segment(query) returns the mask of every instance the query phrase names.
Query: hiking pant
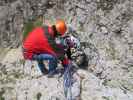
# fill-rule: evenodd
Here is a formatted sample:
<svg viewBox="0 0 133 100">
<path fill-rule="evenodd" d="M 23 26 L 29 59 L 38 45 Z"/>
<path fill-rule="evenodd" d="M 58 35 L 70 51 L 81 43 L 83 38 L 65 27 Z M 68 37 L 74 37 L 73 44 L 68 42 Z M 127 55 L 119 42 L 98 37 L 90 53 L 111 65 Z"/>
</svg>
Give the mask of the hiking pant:
<svg viewBox="0 0 133 100">
<path fill-rule="evenodd" d="M 40 69 L 42 73 L 46 73 L 45 63 L 44 65 L 43 61 L 45 60 L 48 60 L 49 62 L 48 67 L 49 65 L 49 68 L 48 73 L 56 70 L 57 64 L 57 58 L 49 54 L 38 54 L 40 55 L 35 55 L 33 56 L 33 60 L 37 60 L 39 68 Z"/>
</svg>

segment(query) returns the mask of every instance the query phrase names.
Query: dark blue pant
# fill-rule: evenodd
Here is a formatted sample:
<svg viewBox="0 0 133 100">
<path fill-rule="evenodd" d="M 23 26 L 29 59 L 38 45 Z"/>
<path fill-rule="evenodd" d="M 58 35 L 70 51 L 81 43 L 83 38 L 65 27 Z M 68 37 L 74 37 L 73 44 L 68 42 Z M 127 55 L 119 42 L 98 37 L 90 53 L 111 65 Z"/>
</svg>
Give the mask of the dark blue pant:
<svg viewBox="0 0 133 100">
<path fill-rule="evenodd" d="M 40 55 L 35 55 L 33 56 L 33 60 L 37 60 L 39 68 L 43 74 L 44 72 L 45 74 L 46 69 L 44 63 L 43 62 L 44 60 L 48 60 L 49 62 L 49 68 L 48 72 L 51 72 L 56 70 L 57 64 L 57 58 L 49 54 L 38 54 Z"/>
</svg>

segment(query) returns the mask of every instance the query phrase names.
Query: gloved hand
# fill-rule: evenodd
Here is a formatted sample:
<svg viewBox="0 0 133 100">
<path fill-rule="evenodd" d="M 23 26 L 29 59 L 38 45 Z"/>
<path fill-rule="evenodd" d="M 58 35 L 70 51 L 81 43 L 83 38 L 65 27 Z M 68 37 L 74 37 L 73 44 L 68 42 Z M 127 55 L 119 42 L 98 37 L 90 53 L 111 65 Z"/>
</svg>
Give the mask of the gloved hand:
<svg viewBox="0 0 133 100">
<path fill-rule="evenodd" d="M 69 47 L 66 52 L 68 59 L 72 60 L 70 59 L 73 59 L 71 57 L 72 53 L 71 55 L 71 49 Z"/>
</svg>

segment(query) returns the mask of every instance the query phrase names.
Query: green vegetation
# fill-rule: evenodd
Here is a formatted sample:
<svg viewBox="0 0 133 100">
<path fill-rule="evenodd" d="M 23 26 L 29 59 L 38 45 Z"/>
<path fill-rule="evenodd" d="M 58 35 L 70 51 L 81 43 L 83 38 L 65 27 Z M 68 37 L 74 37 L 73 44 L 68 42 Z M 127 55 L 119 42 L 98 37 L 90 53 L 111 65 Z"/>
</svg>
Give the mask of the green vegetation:
<svg viewBox="0 0 133 100">
<path fill-rule="evenodd" d="M 36 98 L 37 96 L 37 100 L 41 100 L 40 99 L 42 95 L 40 92 L 38 94 L 37 92 Z"/>
<path fill-rule="evenodd" d="M 29 32 L 31 32 L 33 28 L 33 22 L 29 22 L 24 25 L 24 26 L 23 39 L 25 39 Z"/>
<path fill-rule="evenodd" d="M 5 98 L 3 96 L 5 92 L 6 91 L 2 88 L 0 91 L 0 100 L 5 100 Z"/>
<path fill-rule="evenodd" d="M 113 100 L 113 98 L 104 96 L 102 98 L 106 100 Z"/>
<path fill-rule="evenodd" d="M 43 22 L 41 18 L 39 18 L 34 21 L 29 21 L 25 24 L 24 25 L 23 39 L 25 39 L 27 37 L 28 33 L 32 31 L 33 29 L 34 28 L 38 26 L 42 26 Z"/>
</svg>

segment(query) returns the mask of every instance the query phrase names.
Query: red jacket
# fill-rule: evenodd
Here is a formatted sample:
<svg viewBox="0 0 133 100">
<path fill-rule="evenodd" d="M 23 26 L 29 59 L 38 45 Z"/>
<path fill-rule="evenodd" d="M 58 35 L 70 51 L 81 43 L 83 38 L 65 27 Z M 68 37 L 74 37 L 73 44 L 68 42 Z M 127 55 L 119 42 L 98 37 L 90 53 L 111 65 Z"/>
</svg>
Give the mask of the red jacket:
<svg viewBox="0 0 133 100">
<path fill-rule="evenodd" d="M 62 50 L 57 52 L 55 49 L 54 51 L 54 49 L 50 44 L 48 41 L 47 37 L 45 33 L 45 31 L 43 27 L 39 27 L 35 28 L 32 32 L 30 32 L 26 38 L 23 43 L 24 54 L 24 58 L 26 59 L 30 59 L 31 60 L 34 54 L 40 54 L 44 53 L 51 54 L 56 57 L 63 55 L 62 56 L 64 55 L 64 50 L 63 46 L 59 45 L 56 45 Z M 48 32 L 53 39 L 54 37 L 54 33 L 51 27 L 48 27 Z"/>
</svg>

